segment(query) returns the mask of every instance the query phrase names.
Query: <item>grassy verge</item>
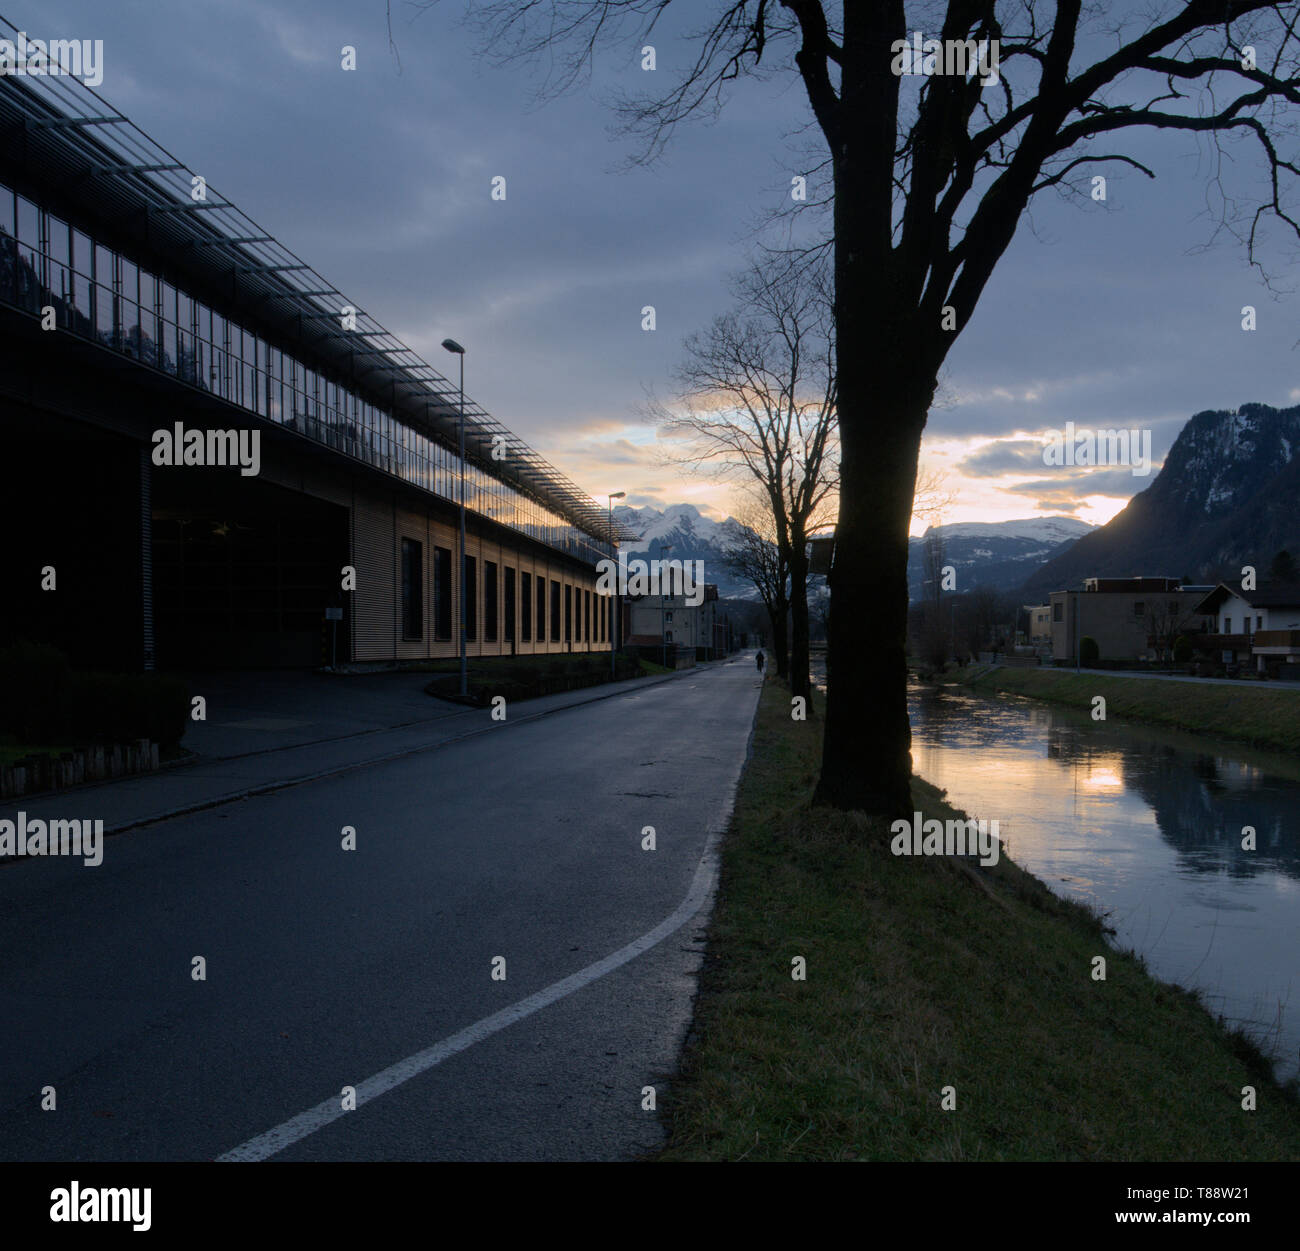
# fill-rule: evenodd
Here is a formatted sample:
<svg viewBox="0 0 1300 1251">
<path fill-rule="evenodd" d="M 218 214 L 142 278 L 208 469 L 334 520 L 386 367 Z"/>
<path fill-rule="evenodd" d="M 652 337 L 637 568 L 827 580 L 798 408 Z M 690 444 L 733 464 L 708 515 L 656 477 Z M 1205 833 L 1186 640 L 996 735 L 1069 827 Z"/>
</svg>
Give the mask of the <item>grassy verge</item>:
<svg viewBox="0 0 1300 1251">
<path fill-rule="evenodd" d="M 73 745 L 17 744 L 12 741 L 0 741 L 0 764 L 11 764 L 29 755 L 38 755 L 47 754 L 58 756 L 65 752 L 76 750 Z"/>
<path fill-rule="evenodd" d="M 1137 959 L 1109 950 L 1096 917 L 1060 899 L 1005 858 L 991 869 L 962 869 L 946 858 L 893 857 L 882 825 L 808 806 L 819 753 L 819 722 L 792 723 L 785 689 L 771 681 L 762 696 L 753 748 L 723 852 L 722 879 L 685 1067 L 667 1102 L 671 1133 L 664 1159 L 839 1160 L 845 1159 L 1190 1160 L 1300 1159 L 1300 1103 L 1273 1081 L 1248 1042 L 1226 1032 L 1190 994 L 1151 979 Z M 918 780 L 914 793 L 925 816 L 954 816 L 935 789 Z M 1091 980 L 1092 958 L 1106 956 L 1107 981 Z M 791 958 L 807 959 L 807 981 L 791 980 Z M 1258 1110 L 1243 1112 L 1241 1090 L 1256 1087 Z M 957 1110 L 941 1110 L 941 1090 L 955 1087 Z"/>
<path fill-rule="evenodd" d="M 1090 711 L 1094 696 L 1105 696 L 1108 715 L 1218 736 L 1277 750 L 1293 752 L 1300 750 L 1300 692 L 1170 681 L 1157 678 L 1122 678 L 1054 670 L 1005 668 L 978 674 L 968 683 L 973 690 L 1011 692 Z"/>
</svg>

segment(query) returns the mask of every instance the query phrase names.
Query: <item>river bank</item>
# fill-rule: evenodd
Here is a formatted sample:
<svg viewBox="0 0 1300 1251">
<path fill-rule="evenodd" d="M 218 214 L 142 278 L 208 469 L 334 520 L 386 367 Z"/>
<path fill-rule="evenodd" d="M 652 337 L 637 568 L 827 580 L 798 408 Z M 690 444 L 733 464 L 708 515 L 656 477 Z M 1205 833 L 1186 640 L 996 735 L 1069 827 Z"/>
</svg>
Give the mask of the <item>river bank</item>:
<svg viewBox="0 0 1300 1251">
<path fill-rule="evenodd" d="M 1106 718 L 1117 717 L 1217 736 L 1259 747 L 1288 752 L 1300 751 L 1300 692 L 1168 681 L 1158 678 L 1120 677 L 1040 667 L 1036 668 L 1000 668 L 956 674 L 955 681 L 976 691 L 1013 693 L 1092 712 L 1096 696 L 1105 697 Z"/>
<path fill-rule="evenodd" d="M 1194 996 L 1149 977 L 1140 960 L 1110 949 L 1097 916 L 1057 896 L 1005 857 L 989 869 L 959 866 L 952 858 L 892 856 L 883 826 L 809 806 L 820 747 L 820 721 L 792 722 L 786 689 L 769 681 L 760 704 L 753 745 L 722 856 L 722 878 L 684 1071 L 669 1094 L 669 1159 L 828 1159 L 1215 1160 L 1300 1159 L 1300 1107 L 1243 1037 L 1227 1032 Z M 934 788 L 918 780 L 914 793 L 925 817 L 960 818 Z M 1256 1110 L 1241 1109 L 1246 1085 L 1256 1091 Z M 1096 956 L 1106 959 L 1106 981 L 1093 980 Z M 792 978 L 796 957 L 805 961 L 805 980 Z"/>
</svg>

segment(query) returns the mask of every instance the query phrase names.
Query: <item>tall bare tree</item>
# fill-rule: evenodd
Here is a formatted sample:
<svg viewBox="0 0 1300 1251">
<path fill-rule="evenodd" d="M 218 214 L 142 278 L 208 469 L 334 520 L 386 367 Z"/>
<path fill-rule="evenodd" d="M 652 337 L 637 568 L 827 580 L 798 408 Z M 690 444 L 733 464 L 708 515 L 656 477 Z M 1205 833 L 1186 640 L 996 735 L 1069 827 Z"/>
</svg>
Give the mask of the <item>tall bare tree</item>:
<svg viewBox="0 0 1300 1251">
<path fill-rule="evenodd" d="M 685 341 L 686 356 L 678 374 L 683 396 L 676 407 L 659 411 L 672 455 L 680 463 L 751 481 L 770 511 L 775 543 L 789 575 L 790 647 L 789 677 L 792 694 L 809 697 L 808 539 L 812 532 L 832 518 L 837 483 L 834 318 L 826 264 L 777 255 L 758 259 L 733 282 L 737 307 Z"/>
<path fill-rule="evenodd" d="M 745 493 L 733 516 L 740 526 L 734 541 L 727 550 L 727 563 L 732 572 L 755 587 L 767 613 L 771 628 L 772 650 L 779 678 L 787 678 L 789 670 L 789 566 L 775 536 L 775 524 L 766 500 L 755 496 L 753 490 Z"/>
<path fill-rule="evenodd" d="M 682 121 L 723 106 L 729 85 L 740 76 L 782 72 L 800 77 L 829 161 L 836 304 L 842 491 L 832 578 L 836 622 L 853 625 L 832 631 L 820 801 L 892 816 L 912 811 L 905 673 L 907 539 L 920 442 L 943 361 L 967 325 L 1033 198 L 1048 190 L 1086 192 L 1094 175 L 1128 166 L 1154 178 L 1154 171 L 1116 142 L 1140 129 L 1205 136 L 1221 151 L 1216 186 L 1238 161 L 1223 148 L 1238 138 L 1250 145 L 1265 171 L 1264 196 L 1241 213 L 1226 200 L 1220 224 L 1238 233 L 1255 265 L 1261 225 L 1273 218 L 1300 235 L 1291 200 L 1297 175 L 1296 127 L 1285 106 L 1300 103 L 1296 4 L 1273 0 L 1155 0 L 1124 7 L 1060 0 L 1050 9 L 1034 0 L 961 0 L 910 4 L 897 0 L 834 4 L 818 0 L 715 0 L 704 19 L 698 1 L 686 8 L 698 33 L 684 72 L 662 93 L 626 104 L 624 115 L 645 159 L 657 156 Z M 582 76 L 605 38 L 625 40 L 627 24 L 651 32 L 671 0 L 494 0 L 476 7 L 490 54 L 538 58 L 558 66 L 560 87 Z M 920 89 L 904 91 L 900 47 L 917 30 L 970 52 L 969 40 L 997 41 L 997 75 L 950 71 L 949 57 L 920 61 Z"/>
</svg>

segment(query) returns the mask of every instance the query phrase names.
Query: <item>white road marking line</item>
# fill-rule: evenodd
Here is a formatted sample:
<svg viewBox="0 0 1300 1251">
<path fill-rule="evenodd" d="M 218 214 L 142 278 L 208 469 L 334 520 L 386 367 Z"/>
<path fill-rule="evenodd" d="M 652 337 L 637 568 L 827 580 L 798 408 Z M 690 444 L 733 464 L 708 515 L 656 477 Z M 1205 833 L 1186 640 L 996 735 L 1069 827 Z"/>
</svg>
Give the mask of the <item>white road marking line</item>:
<svg viewBox="0 0 1300 1251">
<path fill-rule="evenodd" d="M 421 1074 L 479 1042 L 579 990 L 648 951 L 681 928 L 702 910 L 715 889 L 718 869 L 717 844 L 730 819 L 741 768 L 748 753 L 739 758 L 715 820 L 710 823 L 706 843 L 688 895 L 673 913 L 650 931 L 601 960 L 403 1060 L 355 1086 L 357 1108 Z M 337 1094 L 310 1109 L 218 1157 L 218 1162 L 248 1162 L 265 1160 L 346 1115 Z"/>
</svg>

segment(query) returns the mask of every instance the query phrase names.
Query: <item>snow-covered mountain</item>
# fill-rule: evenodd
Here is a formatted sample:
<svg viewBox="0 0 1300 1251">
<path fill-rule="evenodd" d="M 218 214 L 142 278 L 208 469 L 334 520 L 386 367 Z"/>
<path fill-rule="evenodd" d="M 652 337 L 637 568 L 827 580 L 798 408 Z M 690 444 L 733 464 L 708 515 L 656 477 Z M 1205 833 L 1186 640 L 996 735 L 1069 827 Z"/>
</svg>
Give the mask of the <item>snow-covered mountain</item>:
<svg viewBox="0 0 1300 1251">
<path fill-rule="evenodd" d="M 725 566 L 725 553 L 735 542 L 742 525 L 733 518 L 718 522 L 706 517 L 693 504 L 672 504 L 663 511 L 648 507 L 638 509 L 626 506 L 615 507 L 614 519 L 641 536 L 639 540 L 623 543 L 621 548 L 628 558 L 687 560 L 703 560 L 705 582 L 717 584 L 722 598 L 758 599 L 753 586 L 734 576 Z M 665 555 L 663 549 L 670 544 L 672 550 Z"/>
<path fill-rule="evenodd" d="M 1019 586 L 1040 567 L 1097 527 L 1067 515 L 989 523 L 963 522 L 929 528 L 925 535 L 910 540 L 908 572 L 910 597 L 915 601 L 923 596 L 923 581 L 926 576 L 924 553 L 927 539 L 937 537 L 944 547 L 942 564 L 955 566 L 957 590 L 966 591 L 983 584 L 1002 591 Z"/>
<path fill-rule="evenodd" d="M 931 528 L 946 541 L 960 537 L 989 537 L 1011 539 L 1027 539 L 1046 544 L 1056 544 L 1073 541 L 1096 527 L 1070 516 L 1051 516 L 1053 517 L 1029 518 L 992 523 L 970 522 L 956 523 Z"/>
<path fill-rule="evenodd" d="M 1061 516 L 992 523 L 967 522 L 931 528 L 927 533 L 937 533 L 944 542 L 944 563 L 956 566 L 958 587 L 964 590 L 985 582 L 1000 589 L 1018 586 L 1041 565 L 1095 527 L 1074 518 Z M 707 518 L 694 505 L 674 504 L 663 510 L 622 506 L 614 510 L 615 519 L 641 537 L 621 545 L 628 558 L 663 559 L 665 546 L 671 545 L 668 559 L 703 560 L 705 581 L 718 584 L 721 597 L 758 600 L 754 586 L 734 576 L 725 564 L 726 550 L 734 545 L 742 527 L 733 517 L 720 522 Z M 923 539 L 912 539 L 909 561 L 909 582 L 912 598 L 919 598 L 924 574 Z"/>
</svg>

